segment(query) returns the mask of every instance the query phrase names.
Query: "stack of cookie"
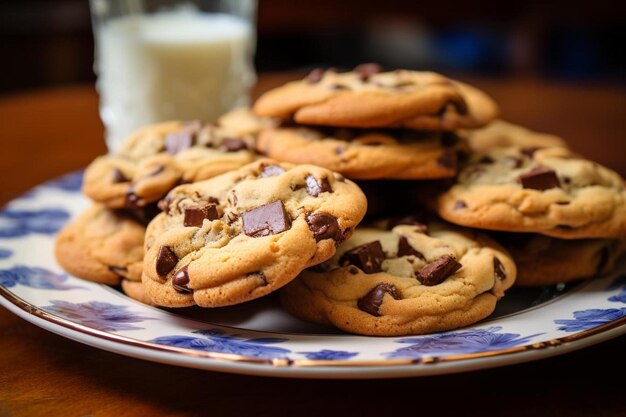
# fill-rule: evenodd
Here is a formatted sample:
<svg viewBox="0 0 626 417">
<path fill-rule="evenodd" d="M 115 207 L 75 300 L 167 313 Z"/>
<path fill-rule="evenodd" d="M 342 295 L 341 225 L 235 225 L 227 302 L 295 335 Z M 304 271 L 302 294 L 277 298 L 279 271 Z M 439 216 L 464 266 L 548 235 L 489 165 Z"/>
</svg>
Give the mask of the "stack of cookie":
<svg viewBox="0 0 626 417">
<path fill-rule="evenodd" d="M 227 114 L 215 124 L 171 122 L 147 127 L 128 139 L 119 154 L 98 157 L 85 172 L 84 193 L 95 201 L 94 206 L 62 231 L 57 242 L 57 259 L 70 273 L 92 280 L 121 286 L 130 296 L 155 305 L 171 307 L 219 307 L 245 302 L 279 290 L 284 309 L 305 320 L 332 325 L 348 332 L 370 335 L 405 335 L 447 330 L 471 324 L 490 315 L 506 290 L 516 282 L 536 286 L 608 272 L 626 245 L 626 192 L 619 175 L 573 154 L 562 140 L 494 119 L 499 111 L 493 100 L 477 89 L 435 73 L 408 71 L 383 72 L 378 65 L 364 64 L 349 72 L 316 70 L 303 79 L 269 91 L 254 104 L 254 114 L 244 110 Z M 360 224 L 366 214 L 373 220 Z"/>
</svg>

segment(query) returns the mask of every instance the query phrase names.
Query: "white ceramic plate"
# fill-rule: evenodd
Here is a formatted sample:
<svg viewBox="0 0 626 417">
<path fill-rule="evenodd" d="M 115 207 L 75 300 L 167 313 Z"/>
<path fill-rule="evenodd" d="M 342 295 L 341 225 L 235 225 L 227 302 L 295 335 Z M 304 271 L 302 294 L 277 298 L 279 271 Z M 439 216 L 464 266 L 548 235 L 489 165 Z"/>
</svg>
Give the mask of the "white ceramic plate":
<svg viewBox="0 0 626 417">
<path fill-rule="evenodd" d="M 471 327 L 424 336 L 383 338 L 348 335 L 297 320 L 281 310 L 275 295 L 234 307 L 207 310 L 198 308 L 166 311 L 143 305 L 128 298 L 116 289 L 79 279 L 65 273 L 56 262 L 53 255 L 54 237 L 61 226 L 90 203 L 79 193 L 81 174 L 75 173 L 44 184 L 10 203 L 0 214 L 0 304 L 26 320 L 62 336 L 106 350 L 147 360 L 214 371 L 286 377 L 337 378 L 377 378 L 451 373 L 511 364 L 557 355 L 609 339 L 626 332 L 626 262 L 614 274 L 574 285 L 540 289 L 511 289 L 491 317 Z"/>
</svg>

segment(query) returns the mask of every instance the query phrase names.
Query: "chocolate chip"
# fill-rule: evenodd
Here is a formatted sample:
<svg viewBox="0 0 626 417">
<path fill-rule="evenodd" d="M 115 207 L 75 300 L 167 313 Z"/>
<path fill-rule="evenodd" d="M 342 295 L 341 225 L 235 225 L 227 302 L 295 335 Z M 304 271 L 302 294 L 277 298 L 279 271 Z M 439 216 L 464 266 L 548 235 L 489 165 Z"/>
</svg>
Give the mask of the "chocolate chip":
<svg viewBox="0 0 626 417">
<path fill-rule="evenodd" d="M 277 176 L 287 171 L 278 165 L 264 165 L 262 168 L 260 176 L 262 178 L 274 176 Z"/>
<path fill-rule="evenodd" d="M 314 68 L 306 77 L 306 81 L 311 84 L 314 84 L 320 82 L 323 77 L 326 71 L 322 68 Z"/>
<path fill-rule="evenodd" d="M 445 147 L 452 147 L 458 144 L 459 140 L 460 141 L 459 137 L 455 134 L 451 132 L 445 132 L 441 134 L 441 145 Z"/>
<path fill-rule="evenodd" d="M 408 240 L 405 236 L 401 236 L 399 240 L 398 246 L 397 257 L 410 256 L 414 256 L 420 259 L 425 260 L 424 255 L 411 246 Z"/>
<path fill-rule="evenodd" d="M 174 155 L 178 153 L 183 150 L 190 148 L 193 144 L 194 137 L 195 133 L 192 129 L 183 129 L 183 130 L 176 132 L 169 133 L 165 138 L 165 144 L 166 150 L 169 154 Z"/>
<path fill-rule="evenodd" d="M 129 182 L 129 179 L 124 175 L 122 171 L 117 168 L 112 168 L 111 173 L 113 182 L 116 183 L 120 183 Z"/>
<path fill-rule="evenodd" d="M 478 162 L 482 164 L 490 164 L 494 163 L 494 159 L 491 157 L 487 155 L 486 155 L 482 157 L 481 157 Z"/>
<path fill-rule="evenodd" d="M 358 268 L 350 266 L 352 267 L 348 268 L 348 272 L 353 275 L 359 274 L 357 273 L 359 272 Z"/>
<path fill-rule="evenodd" d="M 501 262 L 497 257 L 494 257 L 493 260 L 494 272 L 495 276 L 501 280 L 505 280 L 507 276 L 506 273 L 504 266 Z"/>
<path fill-rule="evenodd" d="M 175 290 L 180 293 L 189 294 L 194 291 L 188 286 L 190 279 L 188 273 L 188 264 L 186 266 L 179 270 L 172 279 L 172 285 Z"/>
<path fill-rule="evenodd" d="M 159 209 L 156 204 L 153 203 L 138 207 L 127 208 L 126 213 L 135 220 L 142 224 L 142 225 L 147 226 L 150 221 L 159 213 Z"/>
<path fill-rule="evenodd" d="M 455 169 L 457 166 L 457 155 L 454 151 L 447 149 L 441 154 L 437 160 L 437 163 L 441 166 L 445 168 L 451 169 Z"/>
<path fill-rule="evenodd" d="M 385 283 L 380 283 L 356 302 L 359 309 L 374 316 L 379 317 L 380 315 L 380 307 L 382 304 L 385 293 L 389 294 L 393 298 L 397 300 L 401 299 L 399 292 L 393 284 Z"/>
<path fill-rule="evenodd" d="M 117 276 L 121 278 L 126 278 L 126 273 L 127 275 L 128 270 L 126 267 L 114 266 L 108 266 L 108 269 Z"/>
<path fill-rule="evenodd" d="M 457 200 L 454 205 L 453 208 L 453 210 L 459 210 L 467 208 L 467 204 L 462 200 Z"/>
<path fill-rule="evenodd" d="M 309 228 L 318 242 L 327 239 L 332 239 L 336 241 L 340 241 L 342 237 L 342 233 L 337 220 L 334 216 L 326 213 L 317 213 L 307 216 L 306 220 Z"/>
<path fill-rule="evenodd" d="M 382 72 L 383 70 L 382 66 L 376 63 L 365 63 L 359 65 L 355 67 L 353 71 L 357 73 L 362 81 L 364 82 L 368 81 L 371 76 L 378 73 Z"/>
<path fill-rule="evenodd" d="M 356 266 L 366 273 L 370 274 L 382 271 L 382 263 L 385 257 L 380 241 L 374 241 L 356 247 L 344 253 L 341 257 L 339 262 L 342 267 L 349 264 Z"/>
<path fill-rule="evenodd" d="M 309 175 L 305 178 L 306 184 L 306 189 L 308 194 L 316 198 L 320 193 L 327 192 L 331 192 L 332 194 L 332 189 L 329 182 L 327 178 L 322 178 L 319 182 L 313 175 Z"/>
<path fill-rule="evenodd" d="M 570 177 L 566 176 L 563 177 L 563 182 L 568 185 L 571 184 L 571 180 L 572 181 Z"/>
<path fill-rule="evenodd" d="M 344 146 L 337 146 L 334 151 L 334 152 L 336 155 L 340 155 L 344 153 L 346 151 L 346 147 Z"/>
<path fill-rule="evenodd" d="M 124 203 L 125 208 L 130 209 L 136 209 L 140 207 L 141 198 L 136 194 L 135 194 L 133 189 L 129 188 L 127 191 L 125 198 L 125 205 Z"/>
<path fill-rule="evenodd" d="M 387 225 L 387 229 L 390 230 L 399 225 L 408 225 L 415 226 L 415 230 L 420 233 L 428 233 L 428 227 L 426 223 L 426 216 L 422 213 L 418 213 L 414 214 L 390 219 Z"/>
<path fill-rule="evenodd" d="M 208 204 L 201 207 L 195 207 L 185 208 L 184 213 L 184 226 L 189 227 L 201 227 L 203 223 L 204 219 L 213 220 L 219 218 L 216 204 Z"/>
<path fill-rule="evenodd" d="M 227 138 L 222 141 L 219 148 L 228 152 L 234 152 L 242 150 L 247 149 L 248 147 L 245 141 L 241 139 L 237 138 Z"/>
<path fill-rule="evenodd" d="M 251 237 L 262 237 L 283 232 L 291 227 L 291 221 L 289 216 L 285 209 L 282 201 L 278 200 L 270 203 L 259 206 L 242 214 L 243 224 L 245 234 Z"/>
<path fill-rule="evenodd" d="M 452 256 L 446 255 L 439 259 L 424 266 L 417 274 L 417 278 L 423 285 L 432 286 L 439 284 L 463 266 Z"/>
<path fill-rule="evenodd" d="M 598 262 L 596 266 L 596 272 L 600 274 L 604 272 L 605 268 L 607 267 L 610 256 L 610 252 L 609 247 L 605 246 L 599 251 L 598 256 Z"/>
<path fill-rule="evenodd" d="M 524 188 L 529 189 L 533 189 L 542 191 L 548 189 L 560 187 L 560 183 L 555 171 L 542 166 L 539 166 L 526 173 L 520 175 L 518 178 Z"/>
<path fill-rule="evenodd" d="M 520 149 L 520 152 L 524 155 L 528 156 L 529 158 L 533 158 L 534 155 L 537 150 L 542 149 L 539 147 L 525 147 Z"/>
<path fill-rule="evenodd" d="M 156 269 L 157 273 L 160 277 L 164 277 L 175 267 L 179 260 L 175 253 L 170 247 L 166 246 L 160 246 L 156 261 Z"/>
</svg>

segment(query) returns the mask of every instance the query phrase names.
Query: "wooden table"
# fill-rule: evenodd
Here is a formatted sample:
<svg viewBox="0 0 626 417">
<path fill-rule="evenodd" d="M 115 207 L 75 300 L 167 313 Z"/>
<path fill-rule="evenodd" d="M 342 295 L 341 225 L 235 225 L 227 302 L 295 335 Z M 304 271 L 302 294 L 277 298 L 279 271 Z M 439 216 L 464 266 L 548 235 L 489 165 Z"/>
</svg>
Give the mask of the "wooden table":
<svg viewBox="0 0 626 417">
<path fill-rule="evenodd" d="M 83 345 L 42 330 L 0 308 L 0 416 L 142 416 L 203 415 L 272 416 L 285 415 L 316 416 L 341 414 L 390 416 L 431 414 L 535 416 L 624 416 L 626 412 L 623 385 L 607 383 L 607 376 L 623 377 L 626 370 L 626 336 L 556 358 L 501 368 L 448 376 L 376 381 L 327 381 L 274 379 L 223 374 L 173 367 L 120 356 Z M 0 98 L 0 205 L 36 184 L 57 175 L 85 166 L 97 155 L 104 152 L 103 129 L 97 114 L 97 97 L 91 86 L 76 86 Z M 475 80 L 470 80 L 493 95 L 503 107 L 503 117 L 566 137 L 575 149 L 626 175 L 626 94 L 610 87 L 582 87 L 525 80 Z M 257 92 L 278 84 L 294 75 L 262 76 Z"/>
</svg>

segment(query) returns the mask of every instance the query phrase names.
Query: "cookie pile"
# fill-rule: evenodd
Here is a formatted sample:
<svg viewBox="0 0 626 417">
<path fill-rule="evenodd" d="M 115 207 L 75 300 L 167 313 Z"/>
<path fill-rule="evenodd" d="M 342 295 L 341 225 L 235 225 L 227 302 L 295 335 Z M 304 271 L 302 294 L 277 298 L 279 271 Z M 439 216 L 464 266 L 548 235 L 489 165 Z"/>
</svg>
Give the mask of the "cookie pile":
<svg viewBox="0 0 626 417">
<path fill-rule="evenodd" d="M 258 99 L 252 110 L 228 113 L 215 124 L 171 122 L 146 127 L 127 139 L 119 153 L 97 158 L 86 171 L 83 191 L 95 204 L 59 234 L 56 247 L 58 263 L 77 276 L 112 285 L 120 284 L 129 296 L 154 305 L 170 307 L 220 307 L 249 301 L 280 289 L 281 303 L 288 312 L 308 321 L 334 326 L 347 332 L 368 335 L 406 335 L 448 330 L 472 324 L 490 315 L 511 285 L 547 285 L 609 272 L 626 248 L 626 191 L 619 175 L 573 153 L 562 139 L 497 120 L 498 108 L 494 101 L 478 89 L 432 72 L 400 71 L 383 72 L 376 64 L 363 64 L 348 72 L 316 69 L 305 78 L 271 90 Z"/>
</svg>

